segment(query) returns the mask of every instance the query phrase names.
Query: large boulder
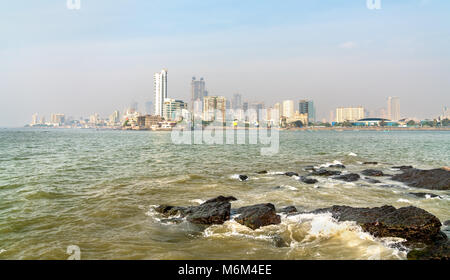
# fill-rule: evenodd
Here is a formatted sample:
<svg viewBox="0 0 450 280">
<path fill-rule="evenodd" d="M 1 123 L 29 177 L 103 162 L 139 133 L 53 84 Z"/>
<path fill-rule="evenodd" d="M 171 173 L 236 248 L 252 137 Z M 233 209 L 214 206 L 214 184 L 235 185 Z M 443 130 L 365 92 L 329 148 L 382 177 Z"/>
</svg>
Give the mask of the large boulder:
<svg viewBox="0 0 450 280">
<path fill-rule="evenodd" d="M 351 182 L 356 181 L 360 179 L 360 175 L 354 173 L 351 173 L 347 174 L 334 177 L 332 178 L 335 179 L 340 180 L 348 182 Z"/>
<path fill-rule="evenodd" d="M 207 225 L 218 224 L 222 224 L 226 221 L 230 219 L 230 215 L 231 205 L 229 202 L 223 201 L 216 202 L 210 202 L 202 204 L 196 207 L 194 207 L 187 217 L 187 220 L 192 223 L 199 224 Z"/>
<path fill-rule="evenodd" d="M 273 204 L 267 203 L 269 204 L 260 204 L 249 206 L 244 207 L 236 209 L 236 213 L 240 214 L 235 220 L 239 223 L 248 227 L 254 230 L 264 226 L 271 225 L 279 224 L 281 221 L 281 217 L 276 214 L 275 207 Z"/>
<path fill-rule="evenodd" d="M 204 203 L 219 202 L 227 202 L 234 201 L 238 200 L 236 198 L 232 196 L 227 196 L 227 197 L 220 195 L 222 196 L 219 196 L 215 198 L 210 199 L 204 202 Z"/>
<path fill-rule="evenodd" d="M 231 207 L 230 201 L 238 200 L 234 197 L 230 196 L 227 197 L 223 196 L 218 196 L 218 197 L 210 199 L 198 206 L 181 207 L 177 206 L 161 205 L 155 208 L 155 212 L 156 211 L 166 216 L 176 216 L 185 217 L 189 221 L 196 224 L 210 225 L 215 224 L 223 224 L 225 221 L 230 219 L 230 215 Z"/>
<path fill-rule="evenodd" d="M 318 182 L 318 180 L 316 179 L 305 177 L 306 176 L 301 176 L 300 179 L 301 182 L 308 184 L 314 184 Z"/>
<path fill-rule="evenodd" d="M 397 209 L 392 206 L 386 206 L 371 208 L 355 208 L 347 206 L 333 206 L 333 207 L 315 210 L 313 213 L 318 213 L 331 212 L 333 217 L 340 221 L 354 221 L 361 226 L 363 230 L 368 232 L 377 237 L 398 237 L 406 239 L 409 242 L 417 242 L 430 243 L 441 238 L 440 230 L 441 224 L 438 218 L 424 210 L 413 206 L 405 207 Z"/>
<path fill-rule="evenodd" d="M 364 170 L 360 173 L 366 176 L 376 176 L 376 177 L 380 176 L 384 176 L 384 173 L 382 171 L 373 169 L 368 169 Z"/>
<path fill-rule="evenodd" d="M 413 168 L 406 169 L 402 169 L 403 173 L 392 176 L 391 180 L 402 182 L 412 187 L 423 188 L 435 190 L 450 190 L 450 171 L 443 169 L 422 170 Z"/>
<path fill-rule="evenodd" d="M 312 172 L 311 171 L 311 175 L 316 176 L 331 176 L 340 175 L 341 173 L 340 171 L 336 171 L 328 170 L 321 168 L 322 169 L 317 169 Z"/>
<path fill-rule="evenodd" d="M 298 173 L 292 172 L 286 172 L 285 175 L 290 177 L 297 176 L 298 178 L 299 174 Z"/>
<path fill-rule="evenodd" d="M 278 213 L 283 213 L 287 214 L 292 213 L 297 213 L 298 211 L 296 207 L 294 206 L 286 206 L 288 207 L 284 207 L 277 210 Z"/>
<path fill-rule="evenodd" d="M 450 246 L 448 238 L 447 240 L 439 241 L 432 244 L 423 248 L 418 249 L 414 249 L 408 252 L 407 257 L 408 260 L 443 260 L 447 261 L 450 260 Z"/>
</svg>

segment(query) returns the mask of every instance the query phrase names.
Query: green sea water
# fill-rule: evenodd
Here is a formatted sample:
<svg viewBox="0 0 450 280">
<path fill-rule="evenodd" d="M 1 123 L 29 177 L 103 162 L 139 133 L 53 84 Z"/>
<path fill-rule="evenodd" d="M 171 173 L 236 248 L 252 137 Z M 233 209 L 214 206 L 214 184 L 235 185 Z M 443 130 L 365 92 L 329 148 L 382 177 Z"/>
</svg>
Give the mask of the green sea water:
<svg viewBox="0 0 450 280">
<path fill-rule="evenodd" d="M 312 215 L 282 216 L 282 224 L 265 227 L 254 231 L 231 220 L 222 225 L 201 228 L 186 222 L 175 224 L 166 221 L 154 211 L 155 205 L 163 204 L 180 205 L 197 205 L 207 199 L 220 195 L 232 195 L 238 198 L 233 207 L 270 202 L 279 207 L 294 205 L 301 210 L 309 210 L 336 205 L 345 205 L 357 207 L 373 207 L 387 204 L 399 207 L 413 205 L 424 209 L 437 216 L 442 222 L 450 219 L 450 193 L 446 191 L 434 191 L 409 188 L 401 183 L 382 178 L 382 184 L 372 184 L 362 180 L 351 184 L 321 177 L 316 185 L 307 185 L 293 178 L 276 174 L 289 171 L 305 174 L 304 166 L 339 162 L 345 165 L 348 172 L 358 172 L 369 167 L 360 163 L 367 161 L 380 162 L 375 168 L 390 174 L 397 173 L 391 167 L 395 165 L 412 165 L 419 168 L 436 168 L 450 165 L 450 131 L 342 131 L 280 131 L 280 152 L 271 156 L 260 155 L 261 145 L 174 145 L 169 132 L 72 130 L 56 129 L 0 129 L 0 259 L 68 259 L 67 246 L 76 245 L 81 249 L 81 259 L 375 259 L 406 259 L 406 251 L 396 245 L 400 240 L 375 238 L 351 222 L 336 222 L 328 214 Z M 419 198 L 409 195 L 413 191 L 434 192 L 442 197 L 433 199 Z M 235 177 L 239 174 L 249 175 L 249 181 L 241 182 Z M 255 174 L 266 169 L 269 174 Z"/>
</svg>

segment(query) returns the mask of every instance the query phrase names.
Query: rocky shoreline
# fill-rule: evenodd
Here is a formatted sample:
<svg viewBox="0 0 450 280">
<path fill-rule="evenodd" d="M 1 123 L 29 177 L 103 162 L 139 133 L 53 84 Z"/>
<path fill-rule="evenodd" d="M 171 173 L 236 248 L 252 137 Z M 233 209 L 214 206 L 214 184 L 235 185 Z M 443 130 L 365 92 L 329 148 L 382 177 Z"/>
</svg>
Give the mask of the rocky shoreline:
<svg viewBox="0 0 450 280">
<path fill-rule="evenodd" d="M 444 222 L 445 230 L 441 231 L 442 224 L 436 216 L 422 209 L 413 206 L 397 208 L 387 205 L 371 208 L 359 208 L 337 205 L 308 212 L 299 212 L 295 206 L 290 206 L 278 209 L 271 203 L 251 205 L 235 209 L 231 207 L 231 202 L 238 200 L 232 196 L 219 196 L 208 200 L 197 206 L 180 206 L 160 205 L 154 209 L 167 218 L 179 221 L 183 218 L 194 224 L 208 226 L 218 224 L 222 224 L 231 219 L 253 230 L 266 226 L 281 224 L 280 212 L 287 215 L 331 213 L 332 217 L 338 221 L 354 221 L 365 231 L 376 237 L 396 237 L 407 240 L 401 244 L 409 249 L 407 259 L 437 259 L 446 260 L 450 259 L 450 243 L 445 232 L 449 232 L 450 221 Z M 294 172 L 288 172 L 279 175 L 294 177 L 307 184 L 315 184 L 317 180 L 309 177 L 320 176 L 326 176 L 338 180 L 349 182 L 361 180 L 381 182 L 371 177 L 388 177 L 392 180 L 402 182 L 412 187 L 434 190 L 450 190 L 450 171 L 444 168 L 440 169 L 424 170 L 416 169 L 411 166 L 403 166 L 391 167 L 403 172 L 395 175 L 389 175 L 375 169 L 367 169 L 360 172 L 365 178 L 356 173 L 348 173 L 344 174 L 340 171 L 308 166 L 304 170 L 310 173 L 304 177 Z M 431 193 L 417 192 L 409 192 L 410 195 L 423 198 L 440 196 Z M 239 175 L 238 178 L 242 183 L 250 178 L 246 175 Z M 342 164 L 328 166 L 328 168 L 345 169 Z M 260 171 L 256 174 L 267 174 L 267 171 Z M 366 164 L 376 165 L 376 162 L 367 162 Z"/>
</svg>

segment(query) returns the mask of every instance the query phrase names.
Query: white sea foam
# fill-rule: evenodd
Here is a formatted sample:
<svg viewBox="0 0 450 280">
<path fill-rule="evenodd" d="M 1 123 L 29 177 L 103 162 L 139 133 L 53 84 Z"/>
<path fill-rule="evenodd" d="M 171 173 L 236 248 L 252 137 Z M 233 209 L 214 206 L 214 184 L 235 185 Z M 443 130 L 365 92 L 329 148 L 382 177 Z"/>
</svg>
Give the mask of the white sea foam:
<svg viewBox="0 0 450 280">
<path fill-rule="evenodd" d="M 278 171 L 274 172 L 268 172 L 269 175 L 283 175 L 287 172 L 283 172 Z"/>
<path fill-rule="evenodd" d="M 7 251 L 4 249 L 0 249 L 0 254 L 4 253 L 5 252 Z"/>
<path fill-rule="evenodd" d="M 358 155 L 355 153 L 351 152 L 347 155 L 349 156 L 353 156 L 355 157 Z"/>
<path fill-rule="evenodd" d="M 331 162 L 327 162 L 327 163 L 316 166 L 314 167 L 317 168 L 326 168 L 332 166 L 330 165 L 334 165 L 341 164 L 342 166 L 342 162 L 338 161 L 339 160 L 334 160 L 334 161 L 330 163 Z"/>
<path fill-rule="evenodd" d="M 199 199 L 195 199 L 188 201 L 192 203 L 202 204 L 206 201 L 205 200 Z"/>
<path fill-rule="evenodd" d="M 409 200 L 400 198 L 400 199 L 397 200 L 397 202 L 406 203 L 410 203 L 410 201 Z"/>
<path fill-rule="evenodd" d="M 286 188 L 286 189 L 294 191 L 298 190 L 298 188 L 288 185 L 283 185 L 280 187 L 285 188 Z"/>
</svg>

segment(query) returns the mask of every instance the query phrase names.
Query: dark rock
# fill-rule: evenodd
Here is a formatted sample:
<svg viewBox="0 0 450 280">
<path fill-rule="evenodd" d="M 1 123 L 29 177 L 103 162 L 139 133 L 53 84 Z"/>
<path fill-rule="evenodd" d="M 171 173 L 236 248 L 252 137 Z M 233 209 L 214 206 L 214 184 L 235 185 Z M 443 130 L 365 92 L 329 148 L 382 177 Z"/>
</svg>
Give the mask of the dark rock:
<svg viewBox="0 0 450 280">
<path fill-rule="evenodd" d="M 414 167 L 412 166 L 394 166 L 391 168 L 396 169 L 404 170 L 407 169 L 411 169 Z"/>
<path fill-rule="evenodd" d="M 299 176 L 298 173 L 292 172 L 286 172 L 285 175 L 291 177 L 295 176 Z"/>
<path fill-rule="evenodd" d="M 183 222 L 183 219 L 179 218 L 169 218 L 165 219 L 161 219 L 161 221 L 159 222 L 164 223 L 173 223 L 178 224 Z"/>
<path fill-rule="evenodd" d="M 351 174 L 347 174 L 339 176 L 333 177 L 333 179 L 342 180 L 347 182 L 351 182 L 356 181 L 360 179 L 360 177 L 359 175 L 354 173 L 349 173 Z"/>
<path fill-rule="evenodd" d="M 244 207 L 237 209 L 240 214 L 240 216 L 235 219 L 237 222 L 250 228 L 254 230 L 264 226 L 278 224 L 281 222 L 280 216 L 276 214 L 274 205 L 269 203 L 270 204 L 261 204 L 250 206 Z"/>
<path fill-rule="evenodd" d="M 333 206 L 333 207 L 315 210 L 313 213 L 318 213 L 331 212 L 333 217 L 341 221 L 354 221 L 361 226 L 363 230 L 368 232 L 377 237 L 398 237 L 403 238 L 410 242 L 421 242 L 429 244 L 438 239 L 442 239 L 440 232 L 441 223 L 438 218 L 424 210 L 413 206 L 405 207 L 397 209 L 392 206 L 386 206 L 371 208 L 354 208 L 346 206 Z"/>
<path fill-rule="evenodd" d="M 269 173 L 265 170 L 257 172 L 257 174 L 265 174 Z"/>
<path fill-rule="evenodd" d="M 446 220 L 443 224 L 446 226 L 450 226 L 450 220 Z"/>
<path fill-rule="evenodd" d="M 294 213 L 298 212 L 298 211 L 295 206 L 289 206 L 282 208 L 277 211 L 279 213 Z"/>
<path fill-rule="evenodd" d="M 239 175 L 239 179 L 240 181 L 244 181 L 248 180 L 249 177 L 245 175 Z"/>
<path fill-rule="evenodd" d="M 342 173 L 339 171 L 334 171 L 323 169 L 317 169 L 319 170 L 314 170 L 311 174 L 311 175 L 316 176 L 332 176 L 339 175 Z"/>
<path fill-rule="evenodd" d="M 440 241 L 421 249 L 414 249 L 409 252 L 408 251 L 407 258 L 409 260 L 446 260 L 446 261 L 450 260 L 450 247 L 449 240 L 444 240 L 446 241 Z"/>
<path fill-rule="evenodd" d="M 381 183 L 381 181 L 371 178 L 365 177 L 364 179 L 368 182 L 374 184 Z"/>
<path fill-rule="evenodd" d="M 417 193 L 413 192 L 408 193 L 417 197 L 423 198 L 427 198 L 428 195 L 430 198 L 434 198 L 438 197 L 438 198 L 442 199 L 442 197 L 438 195 L 430 193 L 425 193 L 421 192 Z"/>
<path fill-rule="evenodd" d="M 385 185 L 380 185 L 380 187 L 389 188 L 397 188 L 401 186 L 390 184 L 383 184 Z"/>
<path fill-rule="evenodd" d="M 306 176 L 301 176 L 300 179 L 301 182 L 308 184 L 314 184 L 318 182 L 318 180 L 312 178 L 304 177 Z"/>
<path fill-rule="evenodd" d="M 204 204 L 214 202 L 225 202 L 236 201 L 237 199 L 235 197 L 231 196 L 223 197 L 225 196 L 218 196 L 218 197 L 211 199 L 210 199 L 203 203 Z"/>
<path fill-rule="evenodd" d="M 364 165 L 376 165 L 379 163 L 377 162 L 363 162 Z"/>
<path fill-rule="evenodd" d="M 273 236 L 272 235 L 272 240 L 275 246 L 278 247 L 289 247 L 289 246 L 285 240 L 279 235 L 278 234 Z"/>
<path fill-rule="evenodd" d="M 281 189 L 283 187 L 279 186 L 275 186 L 277 187 L 274 187 L 274 189 Z"/>
<path fill-rule="evenodd" d="M 199 224 L 207 225 L 218 224 L 222 224 L 226 221 L 230 219 L 230 215 L 231 205 L 229 202 L 220 201 L 218 202 L 213 202 L 205 203 L 193 208 L 189 215 L 187 216 L 187 220 L 192 223 Z"/>
<path fill-rule="evenodd" d="M 346 168 L 345 165 L 339 164 L 336 164 L 328 166 L 331 168 L 338 168 L 345 169 Z"/>
<path fill-rule="evenodd" d="M 179 215 L 183 217 L 190 211 L 191 207 L 182 207 L 165 205 L 161 205 L 157 207 L 156 206 L 155 211 L 162 214 L 166 216 L 172 216 Z"/>
<path fill-rule="evenodd" d="M 435 190 L 450 190 L 450 171 L 443 169 L 422 170 L 411 168 L 407 169 L 403 169 L 403 173 L 392 176 L 391 180 L 399 181 L 405 183 L 409 186 L 413 187 L 430 189 Z"/>
<path fill-rule="evenodd" d="M 368 169 L 364 170 L 360 173 L 366 176 L 384 176 L 384 173 L 382 171 L 378 170 L 371 169 Z"/>
</svg>

